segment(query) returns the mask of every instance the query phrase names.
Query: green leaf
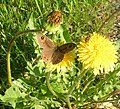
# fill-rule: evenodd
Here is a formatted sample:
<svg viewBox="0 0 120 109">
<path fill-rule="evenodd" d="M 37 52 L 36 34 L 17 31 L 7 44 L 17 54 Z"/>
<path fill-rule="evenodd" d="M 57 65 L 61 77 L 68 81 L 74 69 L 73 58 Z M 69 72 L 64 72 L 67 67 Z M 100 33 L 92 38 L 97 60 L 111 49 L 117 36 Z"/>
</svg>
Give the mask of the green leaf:
<svg viewBox="0 0 120 109">
<path fill-rule="evenodd" d="M 63 30 L 63 34 L 64 38 L 66 41 L 67 42 L 71 42 L 70 34 L 69 33 L 65 25 L 62 25 Z"/>
<path fill-rule="evenodd" d="M 44 84 L 42 87 L 41 85 L 41 91 L 43 95 L 47 93 L 47 88 Z"/>
<path fill-rule="evenodd" d="M 62 84 L 58 83 L 57 83 L 52 82 L 51 85 L 53 87 L 54 91 L 56 91 L 58 93 L 64 93 L 64 90 Z"/>
<path fill-rule="evenodd" d="M 99 97 L 96 95 L 94 95 L 93 98 L 96 102 L 97 101 Z"/>
<path fill-rule="evenodd" d="M 16 105 L 18 98 L 22 97 L 22 96 L 21 92 L 17 86 L 13 84 L 10 88 L 6 90 L 5 94 L 1 99 L 3 102 L 7 102 L 11 104 L 14 109 L 16 107 Z"/>
<path fill-rule="evenodd" d="M 44 109 L 46 108 L 40 105 L 35 105 L 34 108 L 37 109 Z"/>
<path fill-rule="evenodd" d="M 28 22 L 28 25 L 26 27 L 31 29 L 35 29 L 34 23 L 33 12 L 32 12 Z"/>
</svg>

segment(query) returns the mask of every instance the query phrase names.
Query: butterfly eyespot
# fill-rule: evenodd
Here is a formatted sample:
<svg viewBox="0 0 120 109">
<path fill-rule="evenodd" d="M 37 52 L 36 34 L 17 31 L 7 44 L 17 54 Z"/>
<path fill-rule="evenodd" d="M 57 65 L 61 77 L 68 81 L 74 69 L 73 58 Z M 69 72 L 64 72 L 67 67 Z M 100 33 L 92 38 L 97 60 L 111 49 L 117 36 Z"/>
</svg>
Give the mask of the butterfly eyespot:
<svg viewBox="0 0 120 109">
<path fill-rule="evenodd" d="M 41 36 L 41 39 L 44 40 L 44 36 Z"/>
<path fill-rule="evenodd" d="M 45 58 L 47 57 L 42 57 Z"/>
</svg>

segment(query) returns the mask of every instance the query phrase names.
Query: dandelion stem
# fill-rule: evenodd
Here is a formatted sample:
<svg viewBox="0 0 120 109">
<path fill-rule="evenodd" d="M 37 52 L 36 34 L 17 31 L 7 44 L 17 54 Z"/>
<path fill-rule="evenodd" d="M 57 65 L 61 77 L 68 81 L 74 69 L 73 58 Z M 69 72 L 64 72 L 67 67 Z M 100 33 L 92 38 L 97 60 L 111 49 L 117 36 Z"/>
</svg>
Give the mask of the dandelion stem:
<svg viewBox="0 0 120 109">
<path fill-rule="evenodd" d="M 46 80 L 49 91 L 56 97 L 58 98 L 58 95 L 55 93 L 50 84 L 50 73 L 52 72 L 47 72 Z"/>
<path fill-rule="evenodd" d="M 10 42 L 10 44 L 8 45 L 6 57 L 7 63 L 7 73 L 8 83 L 11 87 L 12 83 L 11 71 L 10 64 L 10 51 L 13 45 L 14 45 L 14 41 L 20 36 L 26 33 L 35 32 L 41 31 L 39 30 L 27 30 L 25 31 L 19 32 L 15 34 L 15 35 Z"/>
<path fill-rule="evenodd" d="M 70 109 L 72 109 L 69 97 L 69 95 L 67 95 L 66 101 L 69 108 Z"/>
<path fill-rule="evenodd" d="M 68 95 L 66 99 L 62 94 L 62 96 L 57 94 L 53 89 L 50 83 L 50 73 L 52 72 L 47 72 L 46 78 L 47 86 L 50 92 L 58 99 L 67 103 L 69 107 L 70 105 L 69 97 Z M 71 108 L 70 107 L 70 109 L 71 109 Z"/>
<path fill-rule="evenodd" d="M 16 38 L 15 35 L 12 40 L 11 40 L 9 45 L 7 49 L 7 58 L 6 56 L 7 64 L 7 73 L 8 79 L 8 83 L 11 87 L 12 83 L 11 71 L 10 64 L 10 51 Z"/>
</svg>

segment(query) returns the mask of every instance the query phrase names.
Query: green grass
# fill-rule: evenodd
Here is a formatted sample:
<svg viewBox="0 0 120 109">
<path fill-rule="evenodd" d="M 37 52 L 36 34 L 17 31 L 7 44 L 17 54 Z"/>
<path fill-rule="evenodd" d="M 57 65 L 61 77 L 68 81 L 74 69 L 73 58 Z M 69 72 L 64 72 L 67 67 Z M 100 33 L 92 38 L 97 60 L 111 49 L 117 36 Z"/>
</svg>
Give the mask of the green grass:
<svg viewBox="0 0 120 109">
<path fill-rule="evenodd" d="M 109 35 L 113 34 L 115 27 L 114 23 L 118 23 L 118 16 L 120 16 L 120 12 L 113 14 L 116 7 L 118 7 L 119 3 L 111 2 L 107 0 L 18 0 L 2 0 L 0 3 L 0 42 L 1 46 L 0 53 L 0 79 L 1 83 L 0 88 L 0 104 L 1 104 L 0 108 L 3 109 L 9 108 L 21 109 L 54 109 L 65 106 L 69 106 L 69 102 L 75 105 L 80 109 L 86 103 L 98 101 L 107 99 L 103 99 L 106 95 L 110 93 L 115 89 L 120 89 L 119 74 L 119 62 L 118 65 L 118 70 L 116 70 L 107 75 L 102 79 L 99 76 L 95 77 L 89 70 L 83 77 L 78 85 L 76 89 L 75 86 L 71 94 L 67 93 L 73 83 L 76 79 L 78 75 L 78 69 L 82 67 L 80 62 L 76 61 L 73 71 L 67 72 L 68 73 L 63 72 L 62 74 L 58 73 L 55 71 L 51 75 L 52 78 L 49 78 L 49 74 L 46 74 L 45 67 L 41 62 L 41 58 L 35 66 L 32 65 L 34 59 L 39 56 L 41 51 L 35 41 L 35 37 L 34 33 L 29 32 L 19 37 L 15 40 L 10 52 L 11 58 L 10 56 L 11 67 L 10 65 L 12 78 L 14 84 L 10 87 L 8 86 L 7 73 L 7 64 L 6 59 L 7 49 L 9 45 L 11 40 L 15 37 L 16 33 L 23 31 L 35 29 L 40 29 L 44 28 L 45 30 L 45 25 L 47 21 L 47 17 L 49 13 L 56 9 L 61 10 L 63 17 L 63 22 L 62 26 L 63 32 L 63 37 L 67 42 L 70 39 L 77 44 L 78 44 L 82 37 L 89 34 L 94 32 L 100 30 L 101 34 Z M 102 28 L 100 28 L 102 24 L 104 24 Z M 55 35 L 49 35 L 53 37 Z"/>
</svg>

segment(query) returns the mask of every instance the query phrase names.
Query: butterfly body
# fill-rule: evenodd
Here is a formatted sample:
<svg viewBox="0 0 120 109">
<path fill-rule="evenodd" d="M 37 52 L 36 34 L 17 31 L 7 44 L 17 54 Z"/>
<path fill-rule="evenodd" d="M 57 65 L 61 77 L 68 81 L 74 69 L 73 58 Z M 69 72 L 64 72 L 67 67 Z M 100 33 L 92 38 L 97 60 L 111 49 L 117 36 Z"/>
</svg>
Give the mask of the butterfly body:
<svg viewBox="0 0 120 109">
<path fill-rule="evenodd" d="M 56 46 L 54 42 L 51 41 L 53 40 L 50 40 L 47 36 L 40 34 L 38 34 L 38 41 L 42 49 L 42 59 L 46 62 L 52 62 L 52 64 L 57 64 L 61 62 L 64 58 L 64 54 L 68 53 L 69 52 L 75 48 L 76 44 L 72 43 L 67 43 L 60 46 Z"/>
</svg>

